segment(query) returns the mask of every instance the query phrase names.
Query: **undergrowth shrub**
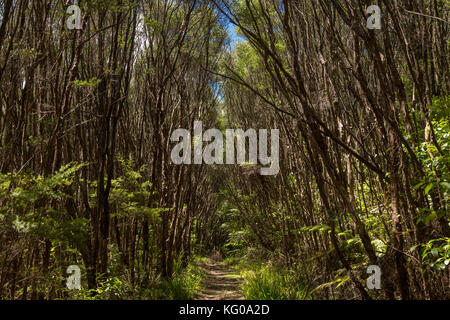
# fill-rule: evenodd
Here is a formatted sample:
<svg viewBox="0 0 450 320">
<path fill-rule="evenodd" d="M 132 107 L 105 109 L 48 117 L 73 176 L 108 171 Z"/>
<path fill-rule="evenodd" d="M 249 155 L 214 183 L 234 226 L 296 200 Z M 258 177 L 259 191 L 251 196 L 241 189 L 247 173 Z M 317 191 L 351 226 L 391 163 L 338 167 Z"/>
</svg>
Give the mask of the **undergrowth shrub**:
<svg viewBox="0 0 450 320">
<path fill-rule="evenodd" d="M 252 300 L 302 300 L 307 298 L 307 290 L 303 277 L 293 270 L 283 269 L 279 269 L 274 266 L 264 266 L 251 270 L 247 270 L 242 272 L 245 282 L 242 286 L 242 290 L 245 297 Z"/>
</svg>

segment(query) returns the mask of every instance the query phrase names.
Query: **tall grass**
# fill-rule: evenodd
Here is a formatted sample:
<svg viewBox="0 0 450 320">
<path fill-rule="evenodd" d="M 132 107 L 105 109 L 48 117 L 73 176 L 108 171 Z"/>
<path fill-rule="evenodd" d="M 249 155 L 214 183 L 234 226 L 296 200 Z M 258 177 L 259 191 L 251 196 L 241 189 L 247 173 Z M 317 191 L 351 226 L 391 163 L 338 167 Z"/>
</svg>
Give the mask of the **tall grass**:
<svg viewBox="0 0 450 320">
<path fill-rule="evenodd" d="M 291 270 L 281 269 L 271 266 L 264 266 L 251 270 L 245 270 L 241 273 L 245 280 L 245 282 L 242 286 L 242 292 L 246 299 L 255 300 L 302 300 L 307 298 L 307 289 L 302 276 Z"/>
<path fill-rule="evenodd" d="M 126 300 L 130 299 L 159 300 L 188 300 L 193 299 L 200 288 L 203 275 L 203 270 L 198 265 L 197 259 L 193 259 L 186 268 L 182 268 L 181 258 L 174 261 L 174 274 L 169 278 L 164 279 L 156 276 L 149 280 L 147 284 L 143 286 L 133 288 L 130 281 L 124 277 L 119 278 L 118 276 L 111 274 L 106 277 L 100 277 L 98 288 L 90 290 L 83 286 L 81 290 L 71 290 L 63 289 L 68 299 L 79 300 L 104 300 L 119 299 Z"/>
<path fill-rule="evenodd" d="M 171 278 L 161 280 L 156 286 L 147 292 L 147 298 L 154 300 L 188 300 L 193 299 L 198 291 L 201 287 L 201 282 L 203 275 L 203 270 L 197 265 L 196 261 L 191 262 L 184 270 L 181 266 L 181 259 L 176 259 L 174 262 L 174 272 Z"/>
<path fill-rule="evenodd" d="M 284 266 L 275 255 L 268 254 L 264 251 L 254 248 L 246 248 L 246 253 L 242 256 L 230 256 L 225 259 L 226 263 L 233 266 L 237 273 L 245 280 L 240 289 L 245 298 L 249 300 L 300 300 L 311 299 L 311 294 L 304 275 L 304 270 L 298 265 Z"/>
</svg>

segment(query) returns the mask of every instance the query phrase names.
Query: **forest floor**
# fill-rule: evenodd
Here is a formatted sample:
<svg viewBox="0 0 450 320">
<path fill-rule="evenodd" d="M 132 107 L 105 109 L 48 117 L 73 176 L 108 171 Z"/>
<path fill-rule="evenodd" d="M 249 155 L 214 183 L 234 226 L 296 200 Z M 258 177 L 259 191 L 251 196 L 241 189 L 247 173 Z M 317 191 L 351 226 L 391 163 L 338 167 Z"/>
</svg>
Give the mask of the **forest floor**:
<svg viewBox="0 0 450 320">
<path fill-rule="evenodd" d="M 204 271 L 205 275 L 202 282 L 202 288 L 195 298 L 198 300 L 245 300 L 244 296 L 240 293 L 239 286 L 242 284 L 243 280 L 240 276 L 235 274 L 230 267 L 225 264 L 220 256 L 215 255 L 210 257 L 205 261 L 200 263 L 199 265 Z"/>
</svg>

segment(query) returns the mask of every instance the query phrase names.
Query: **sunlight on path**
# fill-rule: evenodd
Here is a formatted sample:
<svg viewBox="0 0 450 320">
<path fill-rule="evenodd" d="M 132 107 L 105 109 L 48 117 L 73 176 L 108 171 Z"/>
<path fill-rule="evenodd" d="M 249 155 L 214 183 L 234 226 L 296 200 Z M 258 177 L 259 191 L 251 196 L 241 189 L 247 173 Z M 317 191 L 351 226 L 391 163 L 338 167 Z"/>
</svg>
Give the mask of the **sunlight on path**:
<svg viewBox="0 0 450 320">
<path fill-rule="evenodd" d="M 203 280 L 203 290 L 200 291 L 195 300 L 245 300 L 244 296 L 240 292 L 239 287 L 242 282 L 242 279 L 231 274 L 232 270 L 222 262 L 220 258 L 213 257 L 209 258 L 207 262 L 201 264 L 201 267 L 205 270 L 206 274 Z"/>
</svg>

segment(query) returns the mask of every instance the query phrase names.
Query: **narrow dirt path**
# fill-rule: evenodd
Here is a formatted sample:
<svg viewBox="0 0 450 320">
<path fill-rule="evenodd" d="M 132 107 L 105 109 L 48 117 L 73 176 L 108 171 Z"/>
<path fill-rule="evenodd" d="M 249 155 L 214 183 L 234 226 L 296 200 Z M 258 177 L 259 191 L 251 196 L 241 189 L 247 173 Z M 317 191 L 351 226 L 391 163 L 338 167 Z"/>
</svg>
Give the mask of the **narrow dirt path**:
<svg viewBox="0 0 450 320">
<path fill-rule="evenodd" d="M 203 280 L 203 285 L 204 289 L 197 294 L 196 300 L 245 300 L 244 296 L 239 292 L 239 287 L 243 280 L 231 274 L 232 270 L 224 264 L 221 258 L 217 256 L 213 256 L 207 259 L 209 260 L 199 265 L 204 269 L 206 274 Z"/>
</svg>

